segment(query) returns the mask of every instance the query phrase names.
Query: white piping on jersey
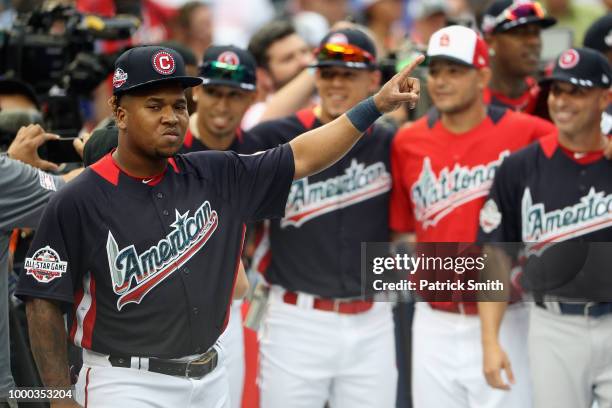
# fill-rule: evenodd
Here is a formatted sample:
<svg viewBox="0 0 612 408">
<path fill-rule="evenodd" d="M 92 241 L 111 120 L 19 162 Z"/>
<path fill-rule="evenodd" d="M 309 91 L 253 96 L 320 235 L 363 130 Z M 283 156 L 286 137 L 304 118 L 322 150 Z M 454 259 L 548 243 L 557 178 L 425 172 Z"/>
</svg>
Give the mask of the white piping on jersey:
<svg viewBox="0 0 612 408">
<path fill-rule="evenodd" d="M 118 311 L 127 303 L 140 303 L 147 293 L 183 265 L 202 248 L 217 228 L 219 222 L 217 212 L 212 210 L 209 202 L 205 201 L 195 212 L 194 216 L 189 217 L 189 210 L 182 214 L 175 210 L 175 220 L 171 225 L 174 229 L 156 244 L 140 254 L 136 250 L 133 244 L 120 250 L 110 229 L 106 247 L 114 293 L 120 296 L 117 302 Z"/>
<path fill-rule="evenodd" d="M 432 169 L 430 157 L 424 157 L 422 170 L 417 180 L 411 187 L 411 198 L 414 205 L 414 214 L 417 221 L 421 222 L 423 230 L 436 225 L 439 221 L 458 207 L 466 203 L 481 197 L 487 197 L 496 172 L 504 159 L 511 153 L 508 149 L 499 153 L 498 159 L 485 164 L 480 164 L 473 167 L 464 166 L 456 163 L 452 170 L 447 167 L 442 168 L 437 177 Z"/>
<path fill-rule="evenodd" d="M 376 162 L 367 166 L 353 158 L 349 167 L 344 170 L 344 174 L 321 181 L 311 183 L 307 177 L 293 182 L 286 206 L 286 215 L 280 222 L 281 229 L 290 226 L 298 227 L 306 222 L 321 215 L 341 209 L 383 194 L 390 191 L 392 183 L 391 177 L 383 162 Z"/>
<path fill-rule="evenodd" d="M 526 248 L 529 254 L 538 254 L 554 243 L 564 241 L 612 226 L 612 194 L 607 195 L 603 192 L 597 192 L 592 186 L 588 193 L 580 198 L 576 204 L 547 212 L 543 203 L 533 203 L 532 195 L 529 188 L 525 188 L 521 203 L 522 237 L 523 242 L 527 243 Z"/>
<path fill-rule="evenodd" d="M 83 296 L 75 311 L 75 315 L 77 325 L 73 341 L 74 344 L 79 347 L 82 347 L 82 343 L 84 331 L 84 322 L 91 308 L 93 300 L 91 294 L 91 274 L 89 271 L 83 278 Z"/>
</svg>

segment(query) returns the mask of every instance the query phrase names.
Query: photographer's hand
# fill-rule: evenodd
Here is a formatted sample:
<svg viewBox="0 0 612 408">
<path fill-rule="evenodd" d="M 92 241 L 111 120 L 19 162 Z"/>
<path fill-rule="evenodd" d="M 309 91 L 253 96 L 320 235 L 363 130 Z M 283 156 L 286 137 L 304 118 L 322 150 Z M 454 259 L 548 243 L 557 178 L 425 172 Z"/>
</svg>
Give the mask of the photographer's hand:
<svg viewBox="0 0 612 408">
<path fill-rule="evenodd" d="M 83 158 L 84 148 L 91 135 L 90 133 L 86 132 L 81 136 L 74 139 L 73 144 L 74 147 L 78 154 L 80 155 L 81 159 Z"/>
<path fill-rule="evenodd" d="M 8 155 L 13 159 L 18 160 L 46 171 L 54 171 L 58 169 L 58 165 L 54 163 L 41 159 L 38 154 L 38 148 L 48 140 L 59 139 L 58 135 L 46 133 L 40 125 L 33 124 L 26 127 L 21 127 L 14 140 L 8 148 Z"/>
</svg>

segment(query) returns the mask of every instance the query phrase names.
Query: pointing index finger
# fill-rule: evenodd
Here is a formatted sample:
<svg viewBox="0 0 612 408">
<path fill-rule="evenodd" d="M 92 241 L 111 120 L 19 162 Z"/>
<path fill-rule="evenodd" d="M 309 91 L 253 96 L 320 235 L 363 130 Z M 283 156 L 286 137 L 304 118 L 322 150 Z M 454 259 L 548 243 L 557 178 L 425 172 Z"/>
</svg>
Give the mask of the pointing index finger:
<svg viewBox="0 0 612 408">
<path fill-rule="evenodd" d="M 406 67 L 402 69 L 398 75 L 398 79 L 399 81 L 403 81 L 409 76 L 416 66 L 420 65 L 425 59 L 425 55 L 421 54 L 418 56 L 412 61 Z"/>
</svg>

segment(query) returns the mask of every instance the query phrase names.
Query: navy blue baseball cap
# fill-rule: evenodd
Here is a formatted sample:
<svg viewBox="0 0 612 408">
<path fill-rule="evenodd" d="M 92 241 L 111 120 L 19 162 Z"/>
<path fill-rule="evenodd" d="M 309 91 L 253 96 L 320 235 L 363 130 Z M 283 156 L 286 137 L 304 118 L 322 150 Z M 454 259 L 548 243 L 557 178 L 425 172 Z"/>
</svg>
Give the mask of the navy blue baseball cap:
<svg viewBox="0 0 612 408">
<path fill-rule="evenodd" d="M 539 2 L 531 1 L 495 0 L 486 10 L 483 15 L 481 26 L 482 33 L 499 33 L 504 32 L 516 27 L 528 24 L 536 24 L 543 28 L 547 28 L 557 23 L 556 19 L 546 14 L 546 12 Z"/>
<path fill-rule="evenodd" d="M 159 46 L 141 46 L 127 50 L 119 56 L 115 63 L 115 69 L 113 77 L 113 94 L 118 95 L 148 86 L 160 83 L 173 81 L 179 83 L 185 88 L 196 86 L 202 84 L 202 79 L 198 77 L 187 76 L 185 73 L 185 67 L 184 60 L 178 52 L 172 49 Z"/>
<path fill-rule="evenodd" d="M 612 13 L 608 13 L 597 20 L 590 26 L 585 35 L 583 44 L 585 47 L 595 49 L 603 53 L 612 50 Z"/>
<path fill-rule="evenodd" d="M 220 85 L 233 87 L 248 91 L 255 91 L 256 87 L 256 63 L 254 58 L 251 53 L 246 50 L 233 46 L 211 46 L 206 51 L 204 55 L 202 64 L 199 68 L 199 74 L 203 81 L 203 86 L 214 85 Z"/>
<path fill-rule="evenodd" d="M 317 60 L 313 67 L 338 66 L 357 69 L 373 69 L 377 68 L 376 57 L 376 48 L 374 42 L 366 33 L 361 30 L 352 28 L 330 31 L 322 40 L 319 46 L 315 51 L 315 55 Z"/>
<path fill-rule="evenodd" d="M 567 82 L 580 87 L 589 88 L 610 88 L 612 79 L 612 70 L 608 61 L 603 54 L 598 51 L 587 48 L 574 48 L 564 51 L 558 58 L 551 76 L 543 79 L 540 83 L 547 83 L 553 81 L 560 81 Z"/>
</svg>

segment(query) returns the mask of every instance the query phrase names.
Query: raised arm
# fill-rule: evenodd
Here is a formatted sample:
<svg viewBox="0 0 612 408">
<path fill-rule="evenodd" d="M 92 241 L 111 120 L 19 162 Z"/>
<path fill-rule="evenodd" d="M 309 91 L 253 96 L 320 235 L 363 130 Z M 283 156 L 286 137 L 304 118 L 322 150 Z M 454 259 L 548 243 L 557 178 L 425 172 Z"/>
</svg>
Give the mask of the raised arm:
<svg viewBox="0 0 612 408">
<path fill-rule="evenodd" d="M 276 92 L 267 100 L 265 109 L 259 121 L 262 122 L 281 118 L 292 114 L 306 105 L 311 98 L 315 90 L 315 85 L 314 76 L 308 70 L 311 68 L 306 68 L 296 77 Z"/>
<path fill-rule="evenodd" d="M 388 81 L 373 97 L 363 101 L 345 114 L 325 125 L 305 133 L 294 139 L 289 143 L 293 151 L 295 166 L 295 172 L 294 179 L 299 179 L 319 172 L 332 165 L 344 155 L 359 139 L 365 130 L 383 113 L 390 112 L 396 109 L 403 103 L 408 103 L 411 109 L 415 107 L 419 97 L 420 87 L 418 79 L 410 77 L 411 71 L 424 60 L 424 56 L 419 56 L 407 67 Z"/>
</svg>

